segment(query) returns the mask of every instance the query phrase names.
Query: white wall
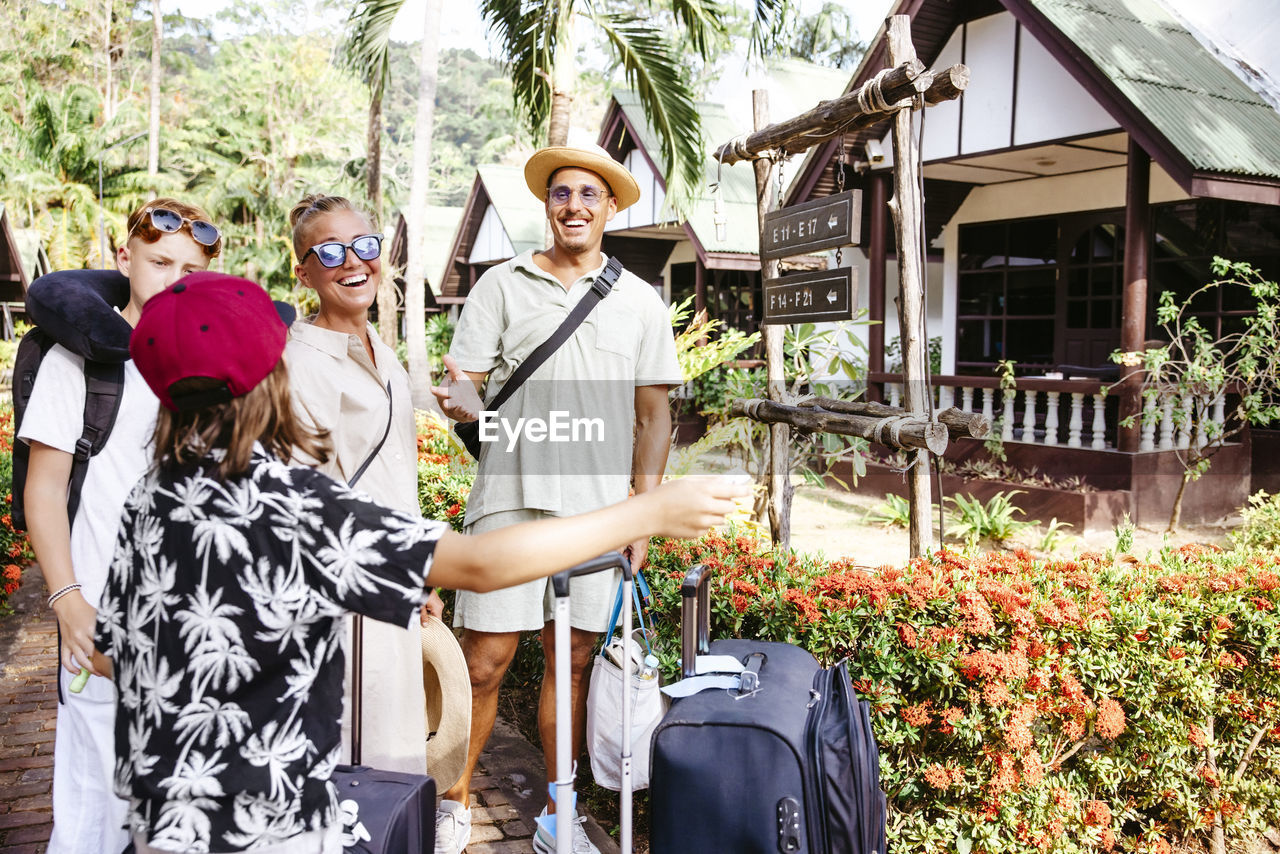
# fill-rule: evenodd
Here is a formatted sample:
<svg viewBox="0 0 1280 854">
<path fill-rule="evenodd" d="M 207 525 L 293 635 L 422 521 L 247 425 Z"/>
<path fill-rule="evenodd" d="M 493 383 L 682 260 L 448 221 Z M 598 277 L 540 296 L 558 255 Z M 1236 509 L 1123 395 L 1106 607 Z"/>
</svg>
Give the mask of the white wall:
<svg viewBox="0 0 1280 854">
<path fill-rule="evenodd" d="M 472 264 L 493 262 L 508 259 L 516 254 L 494 206 L 489 204 L 485 212 L 468 260 Z"/>
</svg>

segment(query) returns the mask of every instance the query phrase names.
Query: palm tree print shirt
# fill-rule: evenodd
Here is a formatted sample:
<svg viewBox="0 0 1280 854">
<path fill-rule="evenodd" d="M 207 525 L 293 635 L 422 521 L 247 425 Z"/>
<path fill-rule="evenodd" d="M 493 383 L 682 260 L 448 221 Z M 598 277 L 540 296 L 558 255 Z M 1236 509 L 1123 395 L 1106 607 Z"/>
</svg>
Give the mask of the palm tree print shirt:
<svg viewBox="0 0 1280 854">
<path fill-rule="evenodd" d="M 221 482 L 208 475 L 207 462 L 176 478 L 152 471 L 136 486 L 128 500 L 97 622 L 98 648 L 113 659 L 118 693 L 115 733 L 117 795 L 129 801 L 131 829 L 162 850 L 233 853 L 327 827 L 336 820 L 336 796 L 329 779 L 339 756 L 343 687 L 345 614 L 350 611 L 407 628 L 427 596 L 423 585 L 443 524 L 385 508 L 315 470 L 283 463 L 258 448 L 246 475 Z"/>
</svg>

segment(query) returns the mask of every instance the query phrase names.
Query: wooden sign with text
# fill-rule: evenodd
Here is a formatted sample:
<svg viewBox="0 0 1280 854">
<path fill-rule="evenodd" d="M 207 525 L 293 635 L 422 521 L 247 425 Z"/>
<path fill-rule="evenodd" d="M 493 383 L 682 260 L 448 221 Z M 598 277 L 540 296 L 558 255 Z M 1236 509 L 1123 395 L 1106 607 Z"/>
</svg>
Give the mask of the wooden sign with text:
<svg viewBox="0 0 1280 854">
<path fill-rule="evenodd" d="M 842 267 L 837 269 L 793 274 L 763 281 L 764 311 L 762 325 L 852 320 L 856 309 L 854 294 L 855 273 L 852 267 Z"/>
<path fill-rule="evenodd" d="M 857 245 L 860 240 L 861 190 L 852 190 L 785 208 L 765 215 L 761 238 L 761 259 L 768 260 L 806 254 L 849 245 Z"/>
</svg>

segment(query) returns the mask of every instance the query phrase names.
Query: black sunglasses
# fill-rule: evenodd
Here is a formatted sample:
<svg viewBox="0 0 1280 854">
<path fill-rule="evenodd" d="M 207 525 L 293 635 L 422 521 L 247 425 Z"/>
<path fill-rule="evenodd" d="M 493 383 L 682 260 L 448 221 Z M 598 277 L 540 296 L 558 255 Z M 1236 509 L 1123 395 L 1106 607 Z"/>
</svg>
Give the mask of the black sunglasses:
<svg viewBox="0 0 1280 854">
<path fill-rule="evenodd" d="M 220 240 L 221 234 L 218 228 L 207 221 L 189 219 L 174 211 L 164 208 L 153 208 L 144 212 L 144 217 L 149 216 L 150 225 L 158 231 L 165 233 L 175 233 L 181 230 L 184 225 L 188 226 L 193 239 L 199 244 L 205 246 L 213 246 Z M 144 218 L 140 217 L 129 237 L 143 224 Z"/>
<path fill-rule="evenodd" d="M 322 266 L 329 268 L 339 267 L 346 261 L 346 253 L 349 248 L 361 260 L 370 261 L 380 257 L 383 234 L 372 234 L 358 237 L 349 243 L 334 241 L 318 244 L 310 248 L 301 258 L 299 263 L 304 262 L 309 255 L 314 254 Z"/>
</svg>

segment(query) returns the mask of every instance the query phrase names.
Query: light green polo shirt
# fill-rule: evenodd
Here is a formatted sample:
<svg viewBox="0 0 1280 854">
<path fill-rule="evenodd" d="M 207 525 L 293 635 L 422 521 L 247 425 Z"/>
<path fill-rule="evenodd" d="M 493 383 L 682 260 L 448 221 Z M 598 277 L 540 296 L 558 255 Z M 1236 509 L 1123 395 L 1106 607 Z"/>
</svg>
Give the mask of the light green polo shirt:
<svg viewBox="0 0 1280 854">
<path fill-rule="evenodd" d="M 682 381 L 666 305 L 652 287 L 625 270 L 611 292 L 482 429 L 484 449 L 467 510 L 467 525 L 490 513 L 526 508 L 558 515 L 574 515 L 621 501 L 628 496 L 634 438 L 634 395 L 637 385 L 679 385 Z M 449 351 L 462 370 L 489 374 L 484 400 L 492 400 L 518 365 L 557 329 L 605 266 L 579 279 L 568 289 L 534 263 L 532 250 L 487 271 L 468 294 Z"/>
</svg>

